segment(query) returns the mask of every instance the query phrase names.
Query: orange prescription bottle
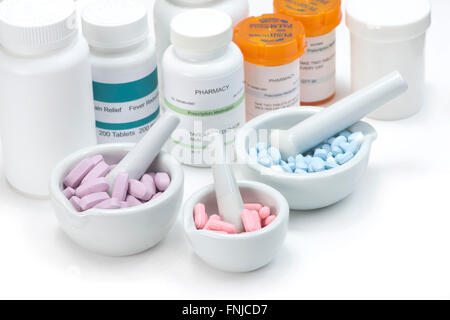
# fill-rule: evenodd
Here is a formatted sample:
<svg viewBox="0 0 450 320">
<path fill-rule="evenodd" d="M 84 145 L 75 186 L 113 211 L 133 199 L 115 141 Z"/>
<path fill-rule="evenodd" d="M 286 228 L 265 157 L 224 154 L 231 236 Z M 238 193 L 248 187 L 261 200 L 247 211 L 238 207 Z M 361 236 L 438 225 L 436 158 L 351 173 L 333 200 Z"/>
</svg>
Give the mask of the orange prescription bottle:
<svg viewBox="0 0 450 320">
<path fill-rule="evenodd" d="M 335 57 L 336 51 L 335 42 L 336 38 L 335 33 L 335 28 L 340 24 L 342 17 L 341 8 L 341 0 L 274 0 L 274 8 L 275 12 L 287 15 L 292 17 L 303 24 L 306 34 L 307 50 L 301 60 L 301 105 L 320 105 L 327 102 L 333 98 L 336 92 L 335 77 L 336 64 Z"/>
<path fill-rule="evenodd" d="M 269 111 L 294 106 L 299 106 L 300 100 L 300 58 L 306 49 L 305 32 L 301 23 L 287 16 L 276 14 L 267 14 L 259 17 L 251 17 L 242 21 L 235 27 L 234 36 L 234 41 L 240 48 L 244 56 L 245 64 L 246 104 L 247 120 Z"/>
</svg>

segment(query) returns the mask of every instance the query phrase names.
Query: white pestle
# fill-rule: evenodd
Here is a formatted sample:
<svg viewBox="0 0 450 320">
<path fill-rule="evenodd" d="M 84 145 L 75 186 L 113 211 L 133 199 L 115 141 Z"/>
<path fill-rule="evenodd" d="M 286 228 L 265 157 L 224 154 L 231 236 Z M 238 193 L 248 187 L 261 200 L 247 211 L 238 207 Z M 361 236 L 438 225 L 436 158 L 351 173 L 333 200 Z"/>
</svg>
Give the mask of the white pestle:
<svg viewBox="0 0 450 320">
<path fill-rule="evenodd" d="M 270 140 L 272 145 L 279 148 L 283 158 L 306 152 L 317 146 L 325 140 L 346 129 L 359 121 L 364 117 L 405 92 L 408 88 L 407 82 L 399 72 L 395 71 L 370 85 L 352 94 L 320 112 L 306 119 L 288 130 L 272 130 Z"/>
<path fill-rule="evenodd" d="M 214 183 L 219 215 L 221 216 L 224 221 L 233 224 L 238 230 L 238 232 L 244 232 L 244 227 L 242 221 L 241 214 L 244 209 L 244 203 L 235 176 L 234 172 L 230 164 L 226 163 L 226 152 L 222 153 L 216 152 L 216 160 L 212 167 Z M 223 137 L 221 134 L 216 134 L 216 151 L 222 151 L 224 146 Z"/>
<path fill-rule="evenodd" d="M 165 114 L 150 128 L 148 132 L 133 148 L 118 164 L 107 176 L 110 183 L 110 191 L 111 193 L 117 174 L 124 172 L 128 173 L 130 179 L 139 179 L 144 175 L 159 153 L 167 140 L 177 127 L 180 121 L 178 117 L 169 114 Z"/>
</svg>

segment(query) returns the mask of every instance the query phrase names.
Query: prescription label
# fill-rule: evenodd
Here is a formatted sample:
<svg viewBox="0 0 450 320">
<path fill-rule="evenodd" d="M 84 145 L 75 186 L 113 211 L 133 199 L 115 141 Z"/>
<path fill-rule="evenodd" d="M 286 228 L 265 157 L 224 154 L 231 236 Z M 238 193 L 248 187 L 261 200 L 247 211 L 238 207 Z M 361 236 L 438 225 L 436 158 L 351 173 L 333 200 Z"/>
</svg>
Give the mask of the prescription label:
<svg viewBox="0 0 450 320">
<path fill-rule="evenodd" d="M 193 79 L 180 74 L 168 74 L 164 79 L 165 97 L 164 101 L 167 112 L 176 114 L 182 121 L 169 140 L 169 147 L 173 156 L 183 163 L 195 166 L 209 166 L 214 160 L 214 150 L 208 146 L 210 134 L 220 132 L 224 137 L 224 141 L 228 149 L 234 149 L 235 131 L 245 123 L 245 107 L 244 72 L 242 67 L 227 76 L 214 79 Z"/>
<path fill-rule="evenodd" d="M 320 37 L 309 37 L 306 39 L 307 45 L 307 49 L 305 53 L 301 58 L 301 69 L 300 73 L 301 81 L 301 100 L 303 103 L 314 102 L 325 100 L 330 97 L 335 93 L 335 83 L 336 65 L 335 58 L 336 54 L 335 37 L 335 31 L 333 31 Z"/>
<path fill-rule="evenodd" d="M 247 62 L 245 63 L 246 89 L 247 121 L 266 112 L 294 106 L 299 106 L 300 102 L 300 60 L 297 59 L 293 62 L 285 65 L 277 66 L 260 66 Z"/>
<path fill-rule="evenodd" d="M 149 68 L 136 70 L 117 71 L 93 70 L 93 82 L 94 102 L 96 119 L 97 139 L 98 143 L 129 142 L 138 142 L 147 132 L 153 124 L 159 115 L 158 82 L 156 65 Z"/>
</svg>

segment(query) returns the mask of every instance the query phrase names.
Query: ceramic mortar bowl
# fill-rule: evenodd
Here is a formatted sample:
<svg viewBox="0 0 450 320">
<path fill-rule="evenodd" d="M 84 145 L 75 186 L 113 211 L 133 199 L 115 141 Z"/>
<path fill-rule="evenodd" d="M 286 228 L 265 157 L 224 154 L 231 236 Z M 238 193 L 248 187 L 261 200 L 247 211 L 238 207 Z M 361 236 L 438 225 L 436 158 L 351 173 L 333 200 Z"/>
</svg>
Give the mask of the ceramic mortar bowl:
<svg viewBox="0 0 450 320">
<path fill-rule="evenodd" d="M 236 150 L 240 169 L 245 178 L 261 182 L 271 186 L 282 193 L 286 198 L 292 210 L 311 210 L 326 207 L 336 203 L 348 196 L 353 192 L 367 167 L 373 141 L 377 138 L 377 134 L 373 127 L 367 123 L 360 121 L 348 129 L 352 132 L 361 131 L 364 135 L 364 140 L 360 149 L 353 159 L 343 165 L 331 170 L 321 172 L 302 175 L 275 171 L 265 167 L 251 160 L 248 152 L 250 144 L 257 138 L 255 132 L 268 132 L 272 129 L 288 129 L 323 109 L 315 107 L 292 107 L 267 113 L 251 120 L 239 131 L 236 142 Z"/>
<path fill-rule="evenodd" d="M 50 191 L 55 213 L 62 229 L 73 241 L 82 247 L 96 253 L 109 256 L 124 256 L 133 255 L 145 251 L 159 243 L 166 235 L 175 221 L 181 206 L 183 197 L 184 175 L 181 165 L 170 155 L 164 152 L 160 153 L 153 163 L 148 172 L 163 171 L 168 173 L 172 179 L 169 187 L 160 197 L 136 207 L 116 210 L 109 210 L 93 209 L 83 212 L 77 212 L 62 193 L 63 187 L 63 179 L 76 164 L 84 158 L 99 154 L 103 155 L 107 163 L 117 163 L 130 151 L 134 144 L 120 143 L 93 146 L 73 153 L 59 163 L 52 173 Z"/>
<path fill-rule="evenodd" d="M 205 262 L 212 267 L 229 272 L 249 272 L 263 267 L 273 259 L 281 247 L 288 232 L 289 210 L 287 201 L 279 192 L 268 186 L 257 182 L 249 181 L 240 181 L 239 185 L 241 194 L 245 203 L 260 203 L 271 208 L 272 214 L 276 214 L 277 218 L 268 226 L 258 231 L 233 235 L 221 234 L 213 231 L 197 230 L 194 220 L 194 208 L 197 203 L 205 203 L 208 215 L 218 214 L 214 185 L 210 185 L 196 192 L 185 202 L 183 210 L 185 232 L 196 254 Z"/>
</svg>

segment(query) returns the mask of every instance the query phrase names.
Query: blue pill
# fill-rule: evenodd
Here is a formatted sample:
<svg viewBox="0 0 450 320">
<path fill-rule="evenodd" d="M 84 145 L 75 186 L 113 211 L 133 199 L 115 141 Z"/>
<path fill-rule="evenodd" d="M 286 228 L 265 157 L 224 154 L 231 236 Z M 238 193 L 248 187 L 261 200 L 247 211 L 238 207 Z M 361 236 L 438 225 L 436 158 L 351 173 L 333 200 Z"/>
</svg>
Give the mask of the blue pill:
<svg viewBox="0 0 450 320">
<path fill-rule="evenodd" d="M 327 151 L 327 152 L 331 152 L 331 145 L 329 144 L 323 144 L 321 147 L 321 149 L 323 149 Z"/>
<path fill-rule="evenodd" d="M 306 164 L 309 165 L 311 163 L 312 157 L 311 155 L 306 155 L 308 156 L 304 157 L 304 159 L 303 159 Z"/>
<path fill-rule="evenodd" d="M 335 157 L 340 154 L 343 154 L 343 150 L 340 147 L 336 146 L 337 147 L 332 147 L 332 155 Z"/>
<path fill-rule="evenodd" d="M 268 156 L 268 154 L 267 149 L 260 149 L 258 153 L 258 157 Z"/>
<path fill-rule="evenodd" d="M 288 158 L 288 162 L 295 162 L 295 158 L 291 156 L 291 157 Z"/>
<path fill-rule="evenodd" d="M 292 173 L 293 171 L 293 170 L 289 165 L 289 164 L 284 161 L 282 161 L 281 160 L 280 165 L 284 172 Z"/>
<path fill-rule="evenodd" d="M 349 132 L 351 131 L 345 130 L 341 132 L 340 131 L 339 136 L 343 136 L 347 138 L 348 140 L 348 137 L 353 133 Z"/>
<path fill-rule="evenodd" d="M 361 146 L 361 145 L 360 141 L 357 140 L 353 140 L 353 141 L 349 143 L 348 153 L 349 152 L 350 152 L 355 155 L 359 150 Z"/>
<path fill-rule="evenodd" d="M 268 149 L 268 153 L 271 157 L 274 165 L 275 164 L 276 165 L 280 163 L 281 159 L 281 154 L 279 150 L 273 147 L 271 147 Z"/>
<path fill-rule="evenodd" d="M 266 167 L 271 167 L 272 165 L 272 159 L 268 156 L 267 155 L 259 157 L 258 162 L 262 165 Z"/>
<path fill-rule="evenodd" d="M 302 161 L 303 161 L 304 157 L 302 154 L 298 154 L 295 158 L 295 162 Z"/>
<path fill-rule="evenodd" d="M 344 151 L 344 153 L 348 152 L 349 150 L 350 144 L 348 142 L 344 142 L 342 143 L 341 143 L 339 147 Z"/>
<path fill-rule="evenodd" d="M 334 162 L 330 162 L 327 160 L 324 165 L 326 170 L 328 170 L 336 168 L 339 166 L 335 161 Z M 334 158 L 332 159 L 334 160 Z"/>
<path fill-rule="evenodd" d="M 314 153 L 314 157 L 318 157 L 322 159 L 322 160 L 326 160 L 327 156 L 328 156 L 328 152 L 326 150 L 322 149 L 316 149 Z"/>
<path fill-rule="evenodd" d="M 336 138 L 334 137 L 332 137 L 328 139 L 327 142 L 328 144 L 332 145 L 332 144 Z"/>
<path fill-rule="evenodd" d="M 336 156 L 336 162 L 340 165 L 342 165 L 346 163 L 352 159 L 353 158 L 353 154 L 348 152 L 344 154 L 340 154 Z"/>
<path fill-rule="evenodd" d="M 335 139 L 331 145 L 332 149 L 336 147 L 339 147 L 342 143 L 347 142 L 347 138 L 344 136 L 341 135 L 339 136 Z"/>
<path fill-rule="evenodd" d="M 308 169 L 308 165 L 305 161 L 301 160 L 302 161 L 297 161 L 296 164 L 296 169 L 298 169 L 306 171 Z"/>
<path fill-rule="evenodd" d="M 305 174 L 308 172 L 302 169 L 297 168 L 295 171 L 296 174 Z"/>
<path fill-rule="evenodd" d="M 318 157 L 316 157 L 312 158 L 312 159 L 308 169 L 312 169 L 312 172 L 320 172 L 325 170 L 325 163 L 323 159 Z"/>
</svg>

